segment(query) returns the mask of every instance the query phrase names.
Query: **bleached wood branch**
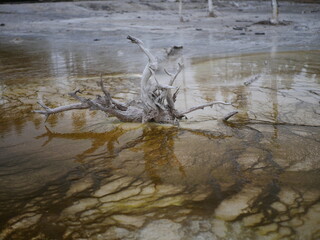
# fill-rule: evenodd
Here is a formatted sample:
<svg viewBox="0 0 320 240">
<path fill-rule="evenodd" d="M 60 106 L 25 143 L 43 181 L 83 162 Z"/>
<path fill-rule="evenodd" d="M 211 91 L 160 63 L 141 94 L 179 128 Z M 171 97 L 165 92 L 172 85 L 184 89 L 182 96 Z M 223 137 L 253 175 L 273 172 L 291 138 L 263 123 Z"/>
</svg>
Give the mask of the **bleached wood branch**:
<svg viewBox="0 0 320 240">
<path fill-rule="evenodd" d="M 238 113 L 238 111 L 234 111 L 232 112 L 231 112 L 224 117 L 223 120 L 223 121 L 227 121 L 232 117 Z"/>
<path fill-rule="evenodd" d="M 50 108 L 46 106 L 43 102 L 39 101 L 38 104 L 45 110 L 35 110 L 32 112 L 37 113 L 38 113 L 46 115 L 47 117 L 52 114 L 56 114 L 57 113 L 71 110 L 82 109 L 87 109 L 91 106 L 90 105 L 83 103 L 79 103 L 71 104 L 63 106 L 61 106 L 54 108 Z"/>
<path fill-rule="evenodd" d="M 209 17 L 216 17 L 215 13 L 214 12 L 212 0 L 208 0 L 208 5 Z"/>
<path fill-rule="evenodd" d="M 216 101 L 212 102 L 209 103 L 205 104 L 204 104 L 197 106 L 193 107 L 186 111 L 179 114 L 184 115 L 200 109 L 204 109 L 206 107 L 211 107 L 216 104 L 231 105 L 231 103 L 228 103 L 220 101 Z"/>
<path fill-rule="evenodd" d="M 102 75 L 100 75 L 100 81 L 97 83 L 103 94 L 102 96 L 98 95 L 95 98 L 91 99 L 81 96 L 81 91 L 77 90 L 68 94 L 80 103 L 71 104 L 54 108 L 47 107 L 42 101 L 39 101 L 39 105 L 44 109 L 40 110 L 35 110 L 34 112 L 42 114 L 48 117 L 52 114 L 77 109 L 99 110 L 116 117 L 121 121 L 126 122 L 147 122 L 152 121 L 160 123 L 164 123 L 179 124 L 178 120 L 186 116 L 184 115 L 200 109 L 218 104 L 230 105 L 231 104 L 219 101 L 212 102 L 200 105 L 183 112 L 178 111 L 175 107 L 175 102 L 180 88 L 173 86 L 173 85 L 184 65 L 180 64 L 179 63 L 175 73 L 169 73 L 166 69 L 165 71 L 170 77 L 168 84 L 164 84 L 158 81 L 156 75 L 158 67 L 157 58 L 146 48 L 141 40 L 132 36 L 128 36 L 128 38 L 132 43 L 137 44 L 142 51 L 148 58 L 148 62 L 143 71 L 141 78 L 141 90 L 140 101 L 130 101 L 126 103 L 123 103 L 112 98 L 111 94 L 104 85 Z M 172 94 L 171 89 L 178 89 Z M 226 121 L 231 115 L 229 117 L 225 117 Z"/>
<path fill-rule="evenodd" d="M 165 71 L 171 78 L 169 82 L 169 85 L 172 86 L 177 77 L 181 71 L 183 67 L 183 65 L 179 63 L 178 62 L 178 67 L 175 74 L 172 74 L 168 72 L 165 70 Z M 166 97 L 165 95 L 169 108 L 173 109 L 172 110 L 176 108 L 174 106 L 175 100 L 171 92 L 171 90 L 167 90 L 165 93 Z M 176 98 L 179 88 L 175 93 L 175 98 Z"/>
<path fill-rule="evenodd" d="M 107 102 L 107 105 L 110 106 L 113 104 L 116 108 L 120 110 L 125 111 L 127 110 L 127 108 L 126 104 L 124 104 L 112 98 L 110 93 L 108 92 L 104 86 L 103 80 L 102 78 L 102 74 L 100 74 L 100 82 L 98 82 L 98 86 L 100 86 L 103 93 L 104 93 L 106 102 Z"/>
<path fill-rule="evenodd" d="M 179 0 L 179 14 L 180 22 L 184 22 L 183 16 L 182 15 L 182 3 L 183 5 L 182 0 Z"/>
<path fill-rule="evenodd" d="M 158 113 L 158 109 L 156 103 L 155 105 L 153 93 L 155 89 L 155 87 L 149 80 L 152 75 L 152 71 L 150 70 L 156 71 L 158 68 L 158 64 L 157 60 L 151 53 L 144 45 L 142 41 L 139 39 L 129 35 L 127 38 L 128 39 L 133 43 L 138 45 L 143 52 L 145 53 L 148 58 L 148 63 L 145 67 L 141 77 L 141 100 L 145 107 L 144 109 L 145 115 L 143 118 L 143 121 L 147 121 L 152 118 L 152 117 Z"/>
<path fill-rule="evenodd" d="M 278 4 L 277 0 L 271 0 L 272 10 L 272 18 L 270 19 L 270 23 L 273 24 L 279 24 L 279 16 L 278 18 L 279 14 Z"/>
</svg>

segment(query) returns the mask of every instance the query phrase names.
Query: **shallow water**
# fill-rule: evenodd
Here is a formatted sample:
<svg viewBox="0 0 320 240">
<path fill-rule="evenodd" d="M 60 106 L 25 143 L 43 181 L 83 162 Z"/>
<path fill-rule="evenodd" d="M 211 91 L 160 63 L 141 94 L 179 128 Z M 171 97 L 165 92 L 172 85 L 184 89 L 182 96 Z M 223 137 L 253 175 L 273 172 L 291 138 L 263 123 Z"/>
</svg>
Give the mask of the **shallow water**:
<svg viewBox="0 0 320 240">
<path fill-rule="evenodd" d="M 176 83 L 181 87 L 177 103 L 178 109 L 186 109 L 195 105 L 214 100 L 232 102 L 232 106 L 218 106 L 192 113 L 177 127 L 152 124 L 133 124 L 121 123 L 98 112 L 76 111 L 51 116 L 47 121 L 41 116 L 30 112 L 38 107 L 36 103 L 39 98 L 54 106 L 73 102 L 66 94 L 76 88 L 85 89 L 84 95 L 89 96 L 100 93 L 95 83 L 103 66 L 104 79 L 113 94 L 120 100 L 139 97 L 139 73 L 143 68 L 143 59 L 129 68 L 131 62 L 110 45 L 99 55 L 89 49 L 68 46 L 62 47 L 49 45 L 31 46 L 26 40 L 24 44 L 9 44 L 0 46 L 1 57 L 0 108 L 0 239 L 9 239 L 320 239 L 320 167 L 319 163 L 320 147 L 320 120 L 319 116 L 320 84 L 320 51 L 270 53 L 223 57 L 211 59 L 182 59 L 185 68 Z M 234 109 L 240 112 L 226 125 L 218 119 Z M 159 80 L 165 77 L 160 73 Z"/>
</svg>

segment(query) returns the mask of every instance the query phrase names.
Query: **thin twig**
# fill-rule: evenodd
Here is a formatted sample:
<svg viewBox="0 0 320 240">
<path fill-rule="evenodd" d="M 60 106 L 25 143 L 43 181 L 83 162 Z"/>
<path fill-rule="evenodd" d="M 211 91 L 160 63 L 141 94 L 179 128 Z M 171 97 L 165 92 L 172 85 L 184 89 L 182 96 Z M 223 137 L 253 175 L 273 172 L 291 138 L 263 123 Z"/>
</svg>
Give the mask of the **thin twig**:
<svg viewBox="0 0 320 240">
<path fill-rule="evenodd" d="M 212 102 L 205 104 L 190 108 L 190 109 L 186 111 L 181 113 L 183 115 L 190 113 L 199 109 L 204 109 L 206 107 L 211 107 L 215 104 L 231 105 L 231 103 L 228 103 L 220 101 L 214 101 L 216 102 Z"/>
</svg>

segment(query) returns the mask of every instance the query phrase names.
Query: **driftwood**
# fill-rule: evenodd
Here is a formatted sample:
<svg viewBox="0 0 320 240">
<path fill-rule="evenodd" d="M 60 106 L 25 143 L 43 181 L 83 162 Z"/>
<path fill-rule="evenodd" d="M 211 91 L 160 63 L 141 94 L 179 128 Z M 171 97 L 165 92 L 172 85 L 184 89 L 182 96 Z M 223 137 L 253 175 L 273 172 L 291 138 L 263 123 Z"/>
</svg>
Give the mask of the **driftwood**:
<svg viewBox="0 0 320 240">
<path fill-rule="evenodd" d="M 155 78 L 155 74 L 158 69 L 158 62 L 156 57 L 152 55 L 150 51 L 145 47 L 142 41 L 132 36 L 126 37 L 133 43 L 137 45 L 148 58 L 148 62 L 143 71 L 141 78 L 141 91 L 140 100 L 123 103 L 114 99 L 105 87 L 101 75 L 99 85 L 104 95 L 102 96 L 97 95 L 95 99 L 90 99 L 79 96 L 80 90 L 68 94 L 73 98 L 80 102 L 64 106 L 54 108 L 50 108 L 41 101 L 37 103 L 44 109 L 42 110 L 35 110 L 34 112 L 42 114 L 48 118 L 51 114 L 77 109 L 81 109 L 100 110 L 108 114 L 116 117 L 123 122 L 151 122 L 177 124 L 188 113 L 211 106 L 211 107 L 215 104 L 223 104 L 230 105 L 230 103 L 220 102 L 221 101 L 211 102 L 191 108 L 185 111 L 180 111 L 175 108 L 175 103 L 179 89 L 173 86 L 174 82 L 184 66 L 179 63 L 175 73 L 165 72 L 169 75 L 170 79 L 167 85 L 161 83 Z"/>
<path fill-rule="evenodd" d="M 209 15 L 207 16 L 212 17 L 216 17 L 216 14 L 214 12 L 212 0 L 208 0 L 208 7 Z"/>
<path fill-rule="evenodd" d="M 279 14 L 278 1 L 276 0 L 271 0 L 272 10 L 272 18 L 270 19 L 270 23 L 276 25 L 280 24 L 279 23 Z"/>
</svg>

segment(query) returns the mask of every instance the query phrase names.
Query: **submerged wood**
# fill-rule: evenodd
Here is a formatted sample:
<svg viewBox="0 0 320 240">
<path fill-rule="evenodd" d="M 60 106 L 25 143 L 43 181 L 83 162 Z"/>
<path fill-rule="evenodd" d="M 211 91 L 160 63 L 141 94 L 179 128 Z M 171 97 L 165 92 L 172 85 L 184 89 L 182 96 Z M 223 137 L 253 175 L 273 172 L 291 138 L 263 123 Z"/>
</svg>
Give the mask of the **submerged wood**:
<svg viewBox="0 0 320 240">
<path fill-rule="evenodd" d="M 140 100 L 123 103 L 114 99 L 105 87 L 101 75 L 99 84 L 104 96 L 97 95 L 95 99 L 90 99 L 82 97 L 78 94 L 79 90 L 68 94 L 80 103 L 77 103 L 64 106 L 60 106 L 55 108 L 50 108 L 41 101 L 37 103 L 44 109 L 42 110 L 35 110 L 34 112 L 45 115 L 47 118 L 52 114 L 77 109 L 81 109 L 100 110 L 108 114 L 116 117 L 123 122 L 154 122 L 161 123 L 178 124 L 180 119 L 182 119 L 187 114 L 200 109 L 217 104 L 231 104 L 219 101 L 211 102 L 196 106 L 184 111 L 180 111 L 175 108 L 175 103 L 178 93 L 178 88 L 173 86 L 174 82 L 184 66 L 179 63 L 175 73 L 170 73 L 165 70 L 170 78 L 168 85 L 163 84 L 157 81 L 156 76 L 156 72 L 158 69 L 158 59 L 146 48 L 141 40 L 132 36 L 126 37 L 133 43 L 137 45 L 148 58 L 148 62 L 145 67 L 142 74 L 140 86 L 141 90 L 140 96 Z M 170 92 L 174 89 L 174 93 Z"/>
</svg>

